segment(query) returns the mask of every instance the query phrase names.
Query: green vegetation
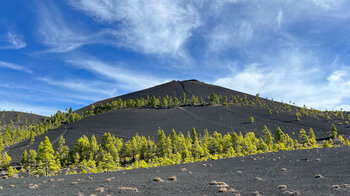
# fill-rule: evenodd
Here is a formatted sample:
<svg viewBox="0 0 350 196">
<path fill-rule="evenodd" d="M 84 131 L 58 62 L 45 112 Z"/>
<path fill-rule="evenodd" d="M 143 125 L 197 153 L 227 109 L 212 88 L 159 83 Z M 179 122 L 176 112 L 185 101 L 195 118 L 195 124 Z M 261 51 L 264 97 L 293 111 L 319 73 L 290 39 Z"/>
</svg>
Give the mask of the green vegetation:
<svg viewBox="0 0 350 196">
<path fill-rule="evenodd" d="M 315 135 L 312 129 L 309 129 L 308 133 L 302 128 L 299 133 L 300 143 L 286 134 L 278 127 L 276 133 L 273 138 L 271 131 L 265 126 L 260 137 L 256 137 L 254 132 L 249 132 L 244 135 L 240 132 L 227 133 L 223 135 L 217 132 L 210 134 L 205 130 L 203 136 L 198 136 L 195 127 L 185 135 L 172 130 L 169 136 L 166 136 L 163 130 L 159 129 L 156 140 L 136 134 L 133 138 L 125 141 L 121 138 L 116 137 L 106 132 L 101 139 L 101 143 L 97 142 L 94 135 L 89 139 L 84 135 L 78 139 L 72 151 L 65 145 L 65 141 L 62 135 L 59 141 L 59 147 L 55 153 L 47 136 L 44 141 L 40 143 L 36 155 L 36 150 L 30 150 L 29 154 L 24 150 L 21 160 L 22 167 L 21 172 L 27 172 L 32 175 L 45 175 L 49 176 L 64 172 L 68 174 L 105 172 L 125 169 L 153 167 L 184 163 L 212 160 L 248 155 L 259 153 L 274 152 L 288 150 L 304 149 L 341 146 L 350 146 L 350 140 L 344 140 L 342 136 L 335 138 L 342 143 L 339 145 L 334 145 L 332 139 L 325 141 L 321 144 L 316 143 Z M 9 161 L 4 164 L 4 160 L 10 160 L 5 152 L 2 161 L 2 166 L 8 167 Z M 18 172 L 13 170 L 9 167 L 10 174 Z"/>
<path fill-rule="evenodd" d="M 253 123 L 254 123 L 254 117 L 250 117 L 250 122 Z"/>
</svg>

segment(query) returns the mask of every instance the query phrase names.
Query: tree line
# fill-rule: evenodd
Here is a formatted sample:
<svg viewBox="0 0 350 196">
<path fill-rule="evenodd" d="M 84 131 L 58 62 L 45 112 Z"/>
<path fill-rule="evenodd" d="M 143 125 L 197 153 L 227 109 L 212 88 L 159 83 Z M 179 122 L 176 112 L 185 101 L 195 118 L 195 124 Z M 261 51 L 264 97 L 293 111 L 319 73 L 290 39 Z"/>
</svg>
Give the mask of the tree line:
<svg viewBox="0 0 350 196">
<path fill-rule="evenodd" d="M 216 132 L 209 134 L 208 130 L 205 130 L 203 135 L 198 135 L 195 128 L 185 134 L 180 132 L 178 133 L 173 129 L 167 137 L 163 130 L 159 129 L 156 140 L 149 137 L 141 136 L 137 134 L 131 139 L 125 141 L 121 138 L 116 137 L 108 132 L 103 135 L 99 143 L 94 135 L 90 139 L 84 135 L 77 140 L 73 149 L 71 149 L 65 144 L 65 140 L 62 135 L 59 140 L 59 147 L 55 152 L 48 137 L 41 142 L 37 150 L 33 149 L 23 152 L 21 159 L 22 170 L 18 171 L 10 166 L 11 159 L 6 152 L 2 155 L 0 163 L 2 168 L 8 168 L 8 175 L 11 176 L 15 175 L 19 172 L 27 172 L 31 175 L 53 175 L 64 172 L 67 174 L 86 173 L 92 173 L 137 168 L 141 168 L 161 166 L 184 163 L 212 160 L 248 155 L 259 153 L 274 152 L 288 150 L 305 149 L 325 147 L 344 146 L 350 146 L 350 141 L 337 134 L 336 127 L 332 125 L 330 139 L 324 140 L 322 144 L 317 143 L 314 132 L 311 127 L 308 131 L 301 129 L 297 139 L 293 139 L 278 127 L 274 136 L 265 125 L 262 131 L 262 135 L 258 138 L 253 131 L 245 134 L 234 132 L 223 134 Z M 333 140 L 337 140 L 338 144 L 334 144 Z"/>
</svg>

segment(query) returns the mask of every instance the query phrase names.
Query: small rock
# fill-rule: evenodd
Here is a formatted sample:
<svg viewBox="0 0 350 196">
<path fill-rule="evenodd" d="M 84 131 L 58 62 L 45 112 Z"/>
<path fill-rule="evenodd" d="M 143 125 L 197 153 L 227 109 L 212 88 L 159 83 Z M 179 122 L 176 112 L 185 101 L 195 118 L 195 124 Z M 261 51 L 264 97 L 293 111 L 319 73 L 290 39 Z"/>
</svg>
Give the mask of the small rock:
<svg viewBox="0 0 350 196">
<path fill-rule="evenodd" d="M 177 177 L 176 176 L 172 176 L 168 178 L 168 180 L 175 181 L 177 181 Z"/>
<path fill-rule="evenodd" d="M 227 192 L 227 188 L 226 187 L 222 187 L 217 191 L 220 192 Z"/>
<path fill-rule="evenodd" d="M 264 180 L 260 177 L 255 177 L 255 180 L 260 181 Z"/>
<path fill-rule="evenodd" d="M 63 182 L 65 180 L 62 178 L 57 179 L 58 182 Z"/>
<path fill-rule="evenodd" d="M 85 195 L 81 192 L 78 192 L 77 196 L 83 196 Z"/>
<path fill-rule="evenodd" d="M 8 179 L 8 176 L 6 175 L 1 178 L 3 179 Z"/>
<path fill-rule="evenodd" d="M 279 157 L 275 158 L 278 159 L 282 159 Z"/>
<path fill-rule="evenodd" d="M 319 158 L 314 159 L 317 161 L 321 161 L 321 159 Z"/>
<path fill-rule="evenodd" d="M 108 178 L 104 181 L 109 182 L 111 181 L 111 178 Z"/>
<path fill-rule="evenodd" d="M 29 184 L 29 188 L 32 189 L 37 189 L 38 187 L 38 185 L 36 184 Z"/>
<path fill-rule="evenodd" d="M 281 168 L 280 171 L 284 171 L 284 172 L 288 170 L 285 168 Z"/>
<path fill-rule="evenodd" d="M 182 168 L 181 170 L 182 172 L 186 172 L 188 170 L 186 168 Z"/>
<path fill-rule="evenodd" d="M 15 184 L 10 184 L 10 187 L 13 188 L 15 187 Z"/>
<path fill-rule="evenodd" d="M 287 189 L 287 185 L 278 185 L 278 187 L 276 188 L 281 189 Z"/>
<path fill-rule="evenodd" d="M 342 186 L 346 188 L 350 188 L 350 184 L 343 184 Z"/>
<path fill-rule="evenodd" d="M 32 176 L 36 178 L 40 177 L 37 173 L 36 175 Z"/>
<path fill-rule="evenodd" d="M 241 171 L 237 171 L 237 173 L 241 174 L 243 172 Z"/>
<path fill-rule="evenodd" d="M 231 188 L 227 190 L 229 191 L 227 192 L 236 192 L 235 188 Z"/>
<path fill-rule="evenodd" d="M 259 192 L 258 191 L 254 191 L 256 192 L 253 192 L 253 195 L 259 196 Z"/>
<path fill-rule="evenodd" d="M 125 191 L 131 191 L 138 192 L 138 189 L 135 187 L 118 187 L 118 191 L 120 192 Z"/>
<path fill-rule="evenodd" d="M 336 189 L 340 189 L 341 188 L 340 185 L 332 185 L 332 188 Z"/>
<path fill-rule="evenodd" d="M 0 186 L 0 190 L 3 190 L 3 186 Z"/>
<path fill-rule="evenodd" d="M 88 196 L 98 196 L 95 194 L 91 194 Z"/>
<path fill-rule="evenodd" d="M 208 164 L 208 166 L 212 167 L 213 165 L 212 164 Z"/>
<path fill-rule="evenodd" d="M 208 165 L 205 164 L 201 164 L 205 167 Z"/>
<path fill-rule="evenodd" d="M 48 181 L 49 180 L 46 180 L 42 181 L 42 183 L 46 184 Z"/>
<path fill-rule="evenodd" d="M 89 176 L 88 175 L 87 179 L 91 180 L 95 179 L 93 177 Z"/>
<path fill-rule="evenodd" d="M 55 179 L 51 178 L 53 179 L 49 179 L 50 182 L 55 182 Z"/>
<path fill-rule="evenodd" d="M 314 178 L 325 178 L 320 174 L 318 174 L 313 177 Z"/>
<path fill-rule="evenodd" d="M 284 191 L 283 194 L 294 195 L 299 195 L 300 194 L 299 191 Z"/>
<path fill-rule="evenodd" d="M 99 187 L 95 189 L 97 191 L 103 193 L 104 191 L 104 187 Z"/>
<path fill-rule="evenodd" d="M 192 171 L 189 171 L 189 174 L 192 174 Z"/>
<path fill-rule="evenodd" d="M 210 183 L 210 185 L 214 185 L 218 187 L 228 187 L 229 185 L 224 182 L 218 182 L 214 180 L 213 179 Z"/>
<path fill-rule="evenodd" d="M 160 177 L 156 177 L 152 180 L 158 182 L 162 182 L 165 181 L 160 178 Z"/>
<path fill-rule="evenodd" d="M 235 196 L 241 196 L 241 194 L 240 193 L 236 193 Z"/>
<path fill-rule="evenodd" d="M 75 185 L 79 184 L 77 183 L 79 182 L 73 182 L 70 184 Z"/>
</svg>

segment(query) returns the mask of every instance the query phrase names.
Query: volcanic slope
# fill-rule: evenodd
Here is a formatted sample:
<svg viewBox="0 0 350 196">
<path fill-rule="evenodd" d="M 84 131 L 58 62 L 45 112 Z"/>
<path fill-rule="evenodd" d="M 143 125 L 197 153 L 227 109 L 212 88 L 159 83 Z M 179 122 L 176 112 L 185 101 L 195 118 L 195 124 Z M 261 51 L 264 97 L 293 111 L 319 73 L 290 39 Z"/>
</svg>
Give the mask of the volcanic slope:
<svg viewBox="0 0 350 196">
<path fill-rule="evenodd" d="M 0 126 L 0 130 L 5 129 L 7 125 L 10 125 L 13 123 L 14 126 L 23 126 L 27 124 L 35 124 L 49 118 L 49 117 L 39 115 L 35 114 L 21 112 L 15 111 L 1 111 L 0 114 L 0 122 L 1 122 Z"/>
<path fill-rule="evenodd" d="M 178 132 L 186 132 L 196 128 L 198 134 L 203 134 L 204 129 L 208 129 L 210 132 L 217 131 L 224 134 L 233 131 L 244 133 L 248 131 L 254 131 L 257 136 L 261 135 L 262 130 L 265 125 L 274 133 L 279 125 L 283 132 L 287 133 L 294 139 L 298 139 L 298 134 L 301 128 L 307 129 L 313 128 L 317 139 L 327 138 L 329 136 L 331 124 L 336 122 L 322 118 L 304 116 L 298 121 L 288 113 L 282 112 L 278 113 L 274 112 L 271 114 L 269 110 L 256 107 L 244 106 L 238 102 L 227 106 L 190 106 L 165 109 L 139 108 L 120 109 L 103 113 L 88 117 L 70 124 L 65 125 L 55 130 L 51 130 L 46 133 L 35 138 L 35 142 L 31 145 L 27 140 L 13 145 L 5 149 L 15 162 L 20 160 L 20 157 L 24 149 L 36 149 L 45 136 L 48 136 L 54 147 L 58 148 L 58 140 L 60 136 L 64 136 L 66 143 L 72 150 L 75 143 L 81 135 L 87 135 L 90 139 L 93 134 L 99 140 L 106 131 L 124 139 L 129 139 L 137 133 L 143 136 L 147 136 L 156 137 L 158 128 L 163 129 L 167 135 L 174 129 Z M 195 81 L 187 81 L 183 82 L 172 82 L 156 87 L 166 89 L 160 92 L 164 95 L 177 91 L 171 88 L 179 83 L 191 84 L 193 89 L 197 89 L 201 96 L 206 97 L 213 92 L 230 95 L 238 92 L 223 88 Z M 340 125 L 337 123 L 338 133 L 350 138 L 350 127 L 344 123 Z M 152 95 L 153 92 L 141 91 L 145 94 Z M 254 117 L 254 123 L 250 122 L 250 117 Z M 272 103 L 281 104 L 279 103 L 270 101 Z M 128 98 L 135 98 L 130 96 Z"/>
<path fill-rule="evenodd" d="M 311 196 L 350 195 L 350 168 L 348 164 L 350 160 L 350 147 L 341 147 L 339 148 L 328 148 L 290 151 L 284 151 L 273 153 L 260 154 L 219 160 L 143 169 L 137 169 L 95 174 L 60 175 L 56 176 L 35 178 L 31 177 L 6 179 L 0 179 L 1 190 L 0 195 L 125 195 L 234 195 L 238 193 L 242 195 L 306 195 Z M 220 186 L 226 186 L 226 192 L 219 192 L 220 188 L 215 185 L 209 185 L 212 180 L 223 182 Z M 160 183 L 152 180 L 159 176 L 164 181 Z M 176 181 L 168 180 L 172 176 L 176 176 Z"/>
<path fill-rule="evenodd" d="M 133 99 L 135 100 L 139 98 L 147 98 L 147 96 L 164 97 L 167 95 L 172 97 L 176 97 L 182 99 L 184 92 L 188 96 L 194 95 L 202 98 L 207 101 L 209 96 L 213 93 L 220 95 L 229 97 L 237 95 L 241 96 L 245 95 L 245 94 L 237 91 L 214 85 L 204 83 L 197 80 L 190 80 L 178 81 L 174 80 L 167 83 L 159 85 L 146 89 L 119 96 L 99 101 L 77 110 L 76 113 L 81 113 L 86 110 L 90 109 L 92 105 L 96 105 L 110 103 L 115 100 L 122 99 L 122 100 Z M 247 94 L 249 99 L 251 96 Z"/>
</svg>

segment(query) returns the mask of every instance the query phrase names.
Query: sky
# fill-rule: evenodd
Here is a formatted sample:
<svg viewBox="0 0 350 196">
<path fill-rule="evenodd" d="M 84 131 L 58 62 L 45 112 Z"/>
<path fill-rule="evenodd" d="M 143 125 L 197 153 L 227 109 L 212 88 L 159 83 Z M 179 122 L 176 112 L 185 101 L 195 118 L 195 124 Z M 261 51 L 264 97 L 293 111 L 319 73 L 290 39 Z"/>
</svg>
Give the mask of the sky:
<svg viewBox="0 0 350 196">
<path fill-rule="evenodd" d="M 268 97 L 278 101 L 325 110 L 350 110 L 350 7 L 350 2 L 341 0 L 250 0 L 130 0 L 126 1 L 104 0 L 27 0 L 1 0 L 0 5 L 0 110 L 13 110 L 48 115 L 70 107 L 77 109 L 99 100 L 124 94 L 174 80 L 196 79 L 208 83 L 255 95 L 259 93 L 261 97 Z"/>
</svg>

